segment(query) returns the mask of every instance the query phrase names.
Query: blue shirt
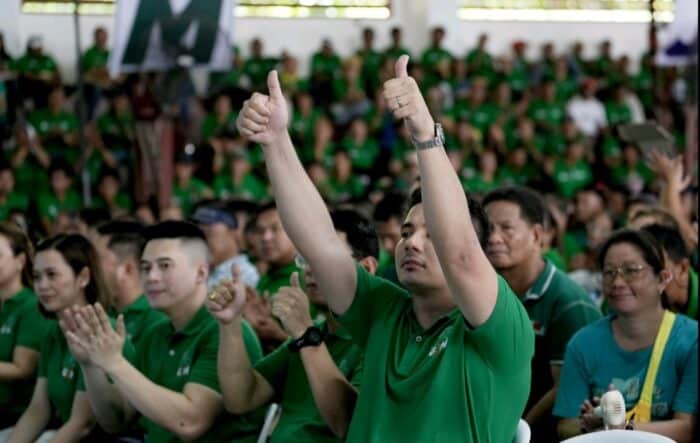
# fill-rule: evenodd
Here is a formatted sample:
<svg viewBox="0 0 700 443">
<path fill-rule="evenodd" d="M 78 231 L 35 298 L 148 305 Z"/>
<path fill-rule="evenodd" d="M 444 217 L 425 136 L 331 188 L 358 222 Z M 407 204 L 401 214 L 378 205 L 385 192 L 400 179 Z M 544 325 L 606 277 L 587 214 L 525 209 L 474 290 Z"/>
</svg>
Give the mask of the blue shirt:
<svg viewBox="0 0 700 443">
<path fill-rule="evenodd" d="M 614 317 L 610 315 L 578 331 L 567 346 L 553 415 L 565 418 L 578 418 L 581 404 L 587 399 L 605 394 L 610 383 L 623 394 L 628 412 L 636 405 L 640 397 L 652 351 L 653 346 L 633 352 L 623 350 L 614 339 L 610 323 Z M 675 412 L 697 414 L 698 342 L 698 329 L 697 322 L 683 315 L 677 315 L 659 367 L 652 396 L 652 421 L 671 419 Z"/>
<path fill-rule="evenodd" d="M 207 285 L 208 290 L 211 291 L 221 280 L 231 279 L 231 269 L 233 264 L 237 265 L 241 273 L 241 279 L 244 284 L 253 288 L 257 287 L 260 277 L 256 268 L 250 261 L 247 255 L 243 254 L 240 254 L 221 263 L 210 270 L 210 274 L 208 278 Z"/>
</svg>

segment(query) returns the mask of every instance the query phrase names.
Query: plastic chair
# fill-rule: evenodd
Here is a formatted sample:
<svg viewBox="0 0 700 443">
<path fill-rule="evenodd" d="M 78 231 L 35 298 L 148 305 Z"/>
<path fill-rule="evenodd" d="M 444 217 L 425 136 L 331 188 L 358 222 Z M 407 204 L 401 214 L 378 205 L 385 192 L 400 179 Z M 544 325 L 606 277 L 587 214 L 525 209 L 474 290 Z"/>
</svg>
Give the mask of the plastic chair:
<svg viewBox="0 0 700 443">
<path fill-rule="evenodd" d="M 601 431 L 580 435 L 563 441 L 560 443 L 674 443 L 674 440 L 667 437 L 642 431 L 622 430 L 612 430 L 608 431 Z"/>
<path fill-rule="evenodd" d="M 524 419 L 520 419 L 518 425 L 517 429 L 516 434 L 513 440 L 513 443 L 530 443 L 531 437 L 531 430 L 528 424 Z"/>
<path fill-rule="evenodd" d="M 257 441 L 257 443 L 267 443 L 268 440 L 279 420 L 281 413 L 281 406 L 276 403 L 272 403 L 268 408 L 266 414 L 265 420 Z"/>
</svg>

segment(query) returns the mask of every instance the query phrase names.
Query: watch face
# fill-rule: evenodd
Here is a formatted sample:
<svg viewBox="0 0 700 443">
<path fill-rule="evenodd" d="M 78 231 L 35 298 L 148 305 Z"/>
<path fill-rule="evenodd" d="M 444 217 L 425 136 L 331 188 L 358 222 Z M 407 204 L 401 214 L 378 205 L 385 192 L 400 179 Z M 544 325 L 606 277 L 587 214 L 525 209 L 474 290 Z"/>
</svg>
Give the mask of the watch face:
<svg viewBox="0 0 700 443">
<path fill-rule="evenodd" d="M 321 343 L 322 339 L 322 337 L 319 331 L 315 330 L 311 330 L 309 335 L 308 338 L 308 342 L 313 344 L 317 344 Z"/>
</svg>

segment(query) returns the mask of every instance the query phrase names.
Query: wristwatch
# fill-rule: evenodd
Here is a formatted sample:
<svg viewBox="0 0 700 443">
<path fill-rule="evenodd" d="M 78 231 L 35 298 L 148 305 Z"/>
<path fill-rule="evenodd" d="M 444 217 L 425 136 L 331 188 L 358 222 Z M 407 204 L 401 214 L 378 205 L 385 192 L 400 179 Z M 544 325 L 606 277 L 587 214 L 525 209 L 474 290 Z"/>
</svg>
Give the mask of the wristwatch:
<svg viewBox="0 0 700 443">
<path fill-rule="evenodd" d="M 423 150 L 432 148 L 440 146 L 444 146 L 445 138 L 443 129 L 441 123 L 434 123 L 435 132 L 435 136 L 433 139 L 426 141 L 420 141 L 416 139 L 412 136 L 412 141 L 417 150 Z"/>
<path fill-rule="evenodd" d="M 304 333 L 300 338 L 291 341 L 288 345 L 288 349 L 293 352 L 298 352 L 302 348 L 309 346 L 318 346 L 323 342 L 325 338 L 325 334 L 322 330 L 315 326 L 310 326 Z"/>
</svg>

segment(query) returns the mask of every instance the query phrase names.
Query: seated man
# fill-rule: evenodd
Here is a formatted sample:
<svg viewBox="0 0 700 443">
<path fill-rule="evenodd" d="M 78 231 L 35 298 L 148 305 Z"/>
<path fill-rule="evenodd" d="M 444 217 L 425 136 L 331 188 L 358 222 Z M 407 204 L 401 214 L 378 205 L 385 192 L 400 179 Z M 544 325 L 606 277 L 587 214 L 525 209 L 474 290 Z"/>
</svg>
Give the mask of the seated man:
<svg viewBox="0 0 700 443">
<path fill-rule="evenodd" d="M 275 399 L 281 403 L 282 414 L 279 422 L 271 436 L 270 442 L 338 442 L 345 438 L 356 399 L 361 372 L 362 350 L 352 343 L 348 331 L 342 327 L 328 309 L 325 296 L 319 291 L 310 267 L 305 265 L 303 282 L 308 297 L 298 286 L 298 274 L 292 274 L 290 287 L 281 288 L 273 303 L 272 313 L 280 319 L 291 339 L 253 366 L 242 348 L 240 326 L 242 305 L 245 301 L 245 290 L 240 284 L 228 285 L 219 288 L 221 295 L 207 302 L 209 309 L 220 323 L 219 377 L 227 409 L 234 413 L 248 412 Z M 352 255 L 371 275 L 377 268 L 378 240 L 371 223 L 354 210 L 338 210 L 331 213 L 336 232 Z M 309 300 L 323 309 L 327 319 L 314 324 L 309 314 Z"/>
<path fill-rule="evenodd" d="M 505 281 L 497 275 L 483 250 L 489 228 L 482 209 L 474 202 L 470 205 L 445 150 L 441 125 L 435 125 L 415 80 L 407 76 L 408 57 L 402 56 L 396 64 L 397 77 L 384 83 L 384 93 L 388 107 L 396 118 L 404 118 L 417 148 L 422 188 L 414 197 L 402 226 L 401 237 L 395 251 L 399 280 L 407 291 L 370 274 L 356 262 L 336 233 L 323 200 L 305 172 L 287 132 L 289 112 L 275 70 L 268 75 L 269 97 L 258 93 L 245 103 L 237 121 L 241 134 L 261 145 L 282 223 L 297 249 L 310 265 L 321 292 L 327 297 L 329 306 L 364 351 L 362 387 L 347 435 L 346 442 L 400 442 L 511 441 L 527 400 L 531 376 L 530 363 L 534 350 L 534 336 L 526 311 Z"/>
<path fill-rule="evenodd" d="M 229 441 L 256 435 L 259 425 L 245 417 L 234 417 L 223 413 L 223 403 L 216 374 L 216 363 L 218 344 L 217 324 L 203 305 L 207 294 L 206 285 L 208 274 L 208 251 L 204 234 L 197 226 L 184 222 L 164 222 L 145 228 L 146 243 L 140 261 L 141 274 L 149 304 L 169 318 L 152 326 L 142 337 L 134 366 L 118 353 L 126 335 L 123 315 L 118 319 L 116 330 L 109 325 L 105 316 L 93 315 L 102 308 L 89 306 L 80 310 L 76 321 L 84 326 L 72 341 L 73 346 L 85 347 L 89 356 L 89 364 L 82 364 L 89 399 L 98 422 L 106 431 L 116 433 L 127 429 L 138 412 L 142 417 L 141 424 L 145 429 L 145 442 L 158 442 L 179 440 L 207 442 Z M 242 322 L 241 327 L 246 351 L 254 362 L 262 356 L 259 342 L 249 326 Z"/>
</svg>

